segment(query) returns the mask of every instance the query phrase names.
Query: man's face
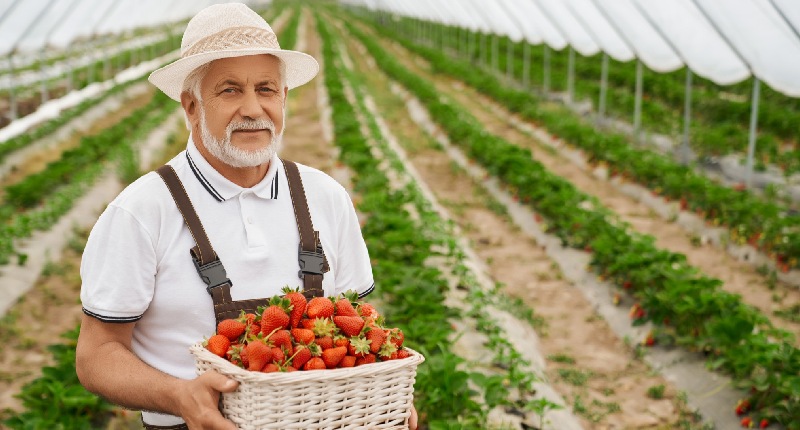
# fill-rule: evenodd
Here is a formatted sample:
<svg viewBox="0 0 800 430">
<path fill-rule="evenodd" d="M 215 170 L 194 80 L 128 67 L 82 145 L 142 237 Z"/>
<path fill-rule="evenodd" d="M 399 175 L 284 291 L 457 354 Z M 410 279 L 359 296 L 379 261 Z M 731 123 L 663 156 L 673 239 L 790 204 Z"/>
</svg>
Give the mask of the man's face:
<svg viewBox="0 0 800 430">
<path fill-rule="evenodd" d="M 257 55 L 222 59 L 212 62 L 200 86 L 202 101 L 199 106 L 200 126 L 203 144 L 216 158 L 233 167 L 251 167 L 267 162 L 278 149 L 283 132 L 286 94 L 280 79 L 280 59 L 269 55 Z"/>
</svg>

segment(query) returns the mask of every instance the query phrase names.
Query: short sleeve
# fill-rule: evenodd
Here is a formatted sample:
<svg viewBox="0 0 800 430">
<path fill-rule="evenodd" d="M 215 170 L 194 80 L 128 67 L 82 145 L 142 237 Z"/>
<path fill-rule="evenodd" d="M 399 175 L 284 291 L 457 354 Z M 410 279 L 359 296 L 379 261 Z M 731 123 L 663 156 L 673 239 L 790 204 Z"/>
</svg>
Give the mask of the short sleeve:
<svg viewBox="0 0 800 430">
<path fill-rule="evenodd" d="M 358 218 L 352 201 L 346 191 L 342 188 L 341 206 L 342 218 L 339 223 L 338 229 L 340 236 L 338 240 L 339 267 L 336 268 L 336 295 L 351 289 L 358 292 L 360 299 L 373 292 L 375 285 L 368 250 L 362 235 Z"/>
<path fill-rule="evenodd" d="M 138 321 L 147 309 L 153 296 L 157 266 L 155 243 L 151 235 L 131 213 L 112 204 L 102 213 L 90 234 L 84 252 L 80 269 L 82 284 L 80 295 L 84 313 L 105 322 L 116 322 L 120 323 Z"/>
</svg>

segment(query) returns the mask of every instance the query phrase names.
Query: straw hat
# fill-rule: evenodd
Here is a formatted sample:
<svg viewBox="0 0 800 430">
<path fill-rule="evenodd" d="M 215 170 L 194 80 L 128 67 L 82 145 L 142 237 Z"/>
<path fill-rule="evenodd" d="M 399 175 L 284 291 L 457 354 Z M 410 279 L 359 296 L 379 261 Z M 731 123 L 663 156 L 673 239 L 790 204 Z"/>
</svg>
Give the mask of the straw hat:
<svg viewBox="0 0 800 430">
<path fill-rule="evenodd" d="M 196 68 L 217 59 L 262 54 L 271 54 L 281 59 L 285 66 L 285 85 L 290 89 L 308 82 L 318 73 L 319 65 L 315 59 L 307 54 L 295 51 L 281 49 L 274 32 L 264 19 L 245 5 L 240 3 L 229 3 L 210 6 L 202 10 L 190 20 L 184 33 L 181 45 L 181 58 L 168 65 L 156 70 L 149 75 L 149 81 L 174 100 L 179 101 L 185 79 Z"/>
</svg>

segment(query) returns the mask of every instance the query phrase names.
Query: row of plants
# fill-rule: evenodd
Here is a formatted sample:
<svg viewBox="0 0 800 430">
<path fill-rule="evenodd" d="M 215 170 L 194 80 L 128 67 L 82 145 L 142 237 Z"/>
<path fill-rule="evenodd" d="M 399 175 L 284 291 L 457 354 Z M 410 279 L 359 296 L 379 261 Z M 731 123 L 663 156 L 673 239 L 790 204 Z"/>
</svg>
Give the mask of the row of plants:
<svg viewBox="0 0 800 430">
<path fill-rule="evenodd" d="M 126 147 L 133 145 L 169 117 L 168 112 L 175 108 L 166 95 L 157 92 L 146 106 L 138 109 L 121 121 L 96 135 L 83 137 L 79 146 L 63 153 L 59 159 L 48 164 L 44 170 L 26 177 L 20 181 L 5 188 L 5 198 L 0 208 L 0 217 L 3 223 L 0 227 L 0 263 L 7 264 L 13 255 L 18 255 L 18 264 L 24 264 L 27 255 L 16 253 L 15 239 L 28 237 L 35 231 L 48 229 L 73 206 L 74 202 L 82 196 L 105 169 L 105 161 L 117 159 L 124 152 Z"/>
<path fill-rule="evenodd" d="M 107 427 L 109 421 L 119 410 L 116 406 L 88 391 L 80 384 L 75 369 L 75 356 L 79 326 L 62 334 L 63 342 L 48 346 L 54 365 L 42 367 L 42 375 L 24 386 L 15 396 L 22 400 L 23 410 L 11 413 L 1 424 L 9 429 L 20 430 L 49 430 L 53 429 L 88 430 Z M 166 119 L 168 110 L 175 106 L 166 101 L 163 111 L 155 108 L 152 116 L 139 126 L 149 131 L 158 124 L 158 119 Z M 65 196 L 63 200 L 80 197 L 85 189 L 76 189 L 71 195 Z M 130 154 L 131 144 L 119 147 L 120 155 Z M 51 201 L 62 197 L 49 197 L 44 205 L 48 205 Z M 102 163 L 96 163 L 98 170 L 97 175 L 102 169 Z M 139 133 L 137 128 L 136 135 L 140 138 L 148 132 Z M 72 183 L 64 188 L 73 187 Z"/>
<path fill-rule="evenodd" d="M 441 270 L 425 266 L 431 255 L 445 255 L 458 283 L 478 297 L 481 288 L 464 264 L 464 258 L 447 226 L 431 207 L 415 183 L 409 179 L 401 161 L 389 147 L 375 119 L 366 106 L 363 91 L 359 84 L 363 78 L 344 66 L 334 44 L 335 39 L 324 21 L 318 18 L 318 29 L 324 43 L 325 79 L 331 101 L 336 142 L 340 147 L 342 160 L 356 172 L 356 188 L 363 199 L 358 208 L 369 215 L 363 230 L 372 258 L 375 277 L 380 280 L 379 293 L 391 323 L 400 325 L 407 334 L 426 355 L 427 361 L 420 367 L 416 387 L 418 408 L 430 428 L 475 428 L 486 424 L 488 411 L 498 406 L 509 407 L 535 412 L 542 418 L 547 411 L 559 406 L 544 399 L 533 400 L 535 382 L 540 380 L 527 370 L 530 365 L 507 339 L 485 309 L 499 300 L 497 295 L 469 301 L 472 306 L 468 313 L 475 319 L 476 325 L 488 338 L 487 347 L 493 352 L 492 363 L 498 371 L 492 374 L 460 371 L 467 363 L 446 348 L 453 330 L 442 320 L 460 318 L 458 310 L 441 306 L 449 286 Z M 403 184 L 391 184 L 381 166 L 381 158 L 386 158 L 391 169 L 407 180 Z M 371 156 L 370 140 L 380 153 L 382 157 Z M 362 121 L 369 136 L 364 137 L 358 130 Z M 353 100 L 348 103 L 345 86 L 353 92 Z M 481 389 L 482 395 L 469 388 L 470 382 Z M 413 215 L 406 210 L 410 204 L 414 207 Z"/>
<path fill-rule="evenodd" d="M 744 154 L 747 147 L 751 109 L 752 78 L 735 85 L 725 87 L 694 75 L 692 89 L 693 121 L 691 125 L 691 144 L 700 156 L 715 156 L 735 153 Z M 800 100 L 790 98 L 762 84 L 758 118 L 759 130 L 756 146 L 756 168 L 763 170 L 767 165 L 775 164 L 788 174 L 800 172 L 800 154 L 794 126 L 800 118 Z M 685 101 L 685 72 L 683 68 L 669 73 L 645 72 L 644 79 L 645 84 L 642 108 L 642 122 L 648 129 L 678 137 L 682 129 L 682 114 Z M 636 79 L 636 61 L 621 63 L 609 58 L 607 111 L 614 116 L 628 120 L 632 114 L 634 106 L 634 86 Z M 514 43 L 509 38 L 468 33 L 476 41 L 470 53 L 453 35 L 440 38 L 436 42 L 452 51 L 464 52 L 471 60 L 481 61 L 480 44 L 482 38 L 496 38 L 498 63 L 501 69 L 507 68 L 509 44 L 512 55 L 512 75 L 521 81 L 524 71 L 524 43 Z M 596 99 L 600 93 L 601 53 L 590 57 L 575 56 L 575 93 L 578 98 Z M 543 82 L 544 47 L 528 47 L 530 54 L 530 75 L 533 82 Z M 550 50 L 551 76 L 567 76 L 568 49 L 560 51 Z M 433 23 L 426 22 L 433 30 L 432 35 L 444 31 L 446 35 L 455 32 L 463 38 L 463 31 Z M 551 89 L 566 90 L 566 79 L 551 79 Z M 414 28 L 418 21 L 402 17 L 397 25 L 403 28 Z M 414 32 L 400 31 L 405 35 Z"/>
<path fill-rule="evenodd" d="M 449 75 L 462 81 L 526 119 L 540 124 L 554 135 L 585 151 L 592 162 L 607 164 L 612 175 L 620 175 L 643 185 L 664 197 L 680 202 L 681 207 L 705 217 L 708 223 L 717 226 L 725 226 L 730 230 L 731 238 L 740 244 L 749 243 L 773 259 L 780 270 L 785 271 L 800 267 L 800 231 L 797 218 L 788 214 L 787 208 L 775 202 L 766 200 L 746 190 L 723 186 L 696 172 L 692 168 L 673 161 L 656 152 L 631 146 L 624 135 L 602 132 L 565 108 L 543 104 L 536 95 L 504 85 L 496 76 L 474 67 L 469 63 L 448 57 L 437 50 L 416 44 L 382 26 L 375 26 L 377 31 L 400 42 L 406 48 L 429 61 L 434 72 Z"/>
<path fill-rule="evenodd" d="M 591 197 L 580 192 L 569 182 L 549 172 L 533 158 L 529 150 L 521 148 L 487 132 L 479 122 L 462 108 L 444 99 L 433 85 L 408 70 L 383 48 L 373 35 L 368 35 L 352 22 L 347 22 L 348 31 L 365 45 L 379 67 L 418 98 L 454 144 L 461 146 L 470 157 L 503 182 L 510 192 L 547 219 L 547 231 L 561 238 L 565 245 L 592 252 L 591 265 L 601 276 L 625 289 L 637 299 L 642 312 L 636 314 L 636 323 L 652 322 L 674 343 L 707 356 L 709 367 L 730 374 L 739 386 L 748 390 L 754 417 L 780 423 L 793 430 L 800 429 L 800 356 L 790 333 L 774 328 L 764 315 L 741 301 L 739 296 L 721 290 L 721 281 L 704 276 L 686 262 L 685 256 L 658 249 L 652 237 L 636 234 L 613 213 Z M 463 70 L 462 78 L 479 77 L 474 70 Z M 483 80 L 490 88 L 493 82 Z M 497 85 L 497 91 L 508 91 Z"/>
</svg>

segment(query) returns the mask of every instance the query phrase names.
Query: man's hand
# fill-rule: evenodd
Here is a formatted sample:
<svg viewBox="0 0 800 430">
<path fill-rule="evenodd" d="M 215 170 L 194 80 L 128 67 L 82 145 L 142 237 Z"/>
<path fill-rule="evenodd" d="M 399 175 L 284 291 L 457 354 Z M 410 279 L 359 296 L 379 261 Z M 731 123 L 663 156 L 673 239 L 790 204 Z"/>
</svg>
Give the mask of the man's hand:
<svg viewBox="0 0 800 430">
<path fill-rule="evenodd" d="M 226 393 L 234 391 L 238 386 L 238 382 L 220 374 L 214 371 L 209 371 L 192 380 L 187 380 L 182 385 L 182 392 L 180 396 L 180 415 L 185 421 L 190 430 L 236 430 L 235 424 L 223 417 L 218 408 L 220 393 Z"/>
<path fill-rule="evenodd" d="M 417 412 L 414 406 L 412 404 L 411 415 L 409 419 L 409 430 L 416 430 L 418 426 L 418 417 Z"/>
</svg>

